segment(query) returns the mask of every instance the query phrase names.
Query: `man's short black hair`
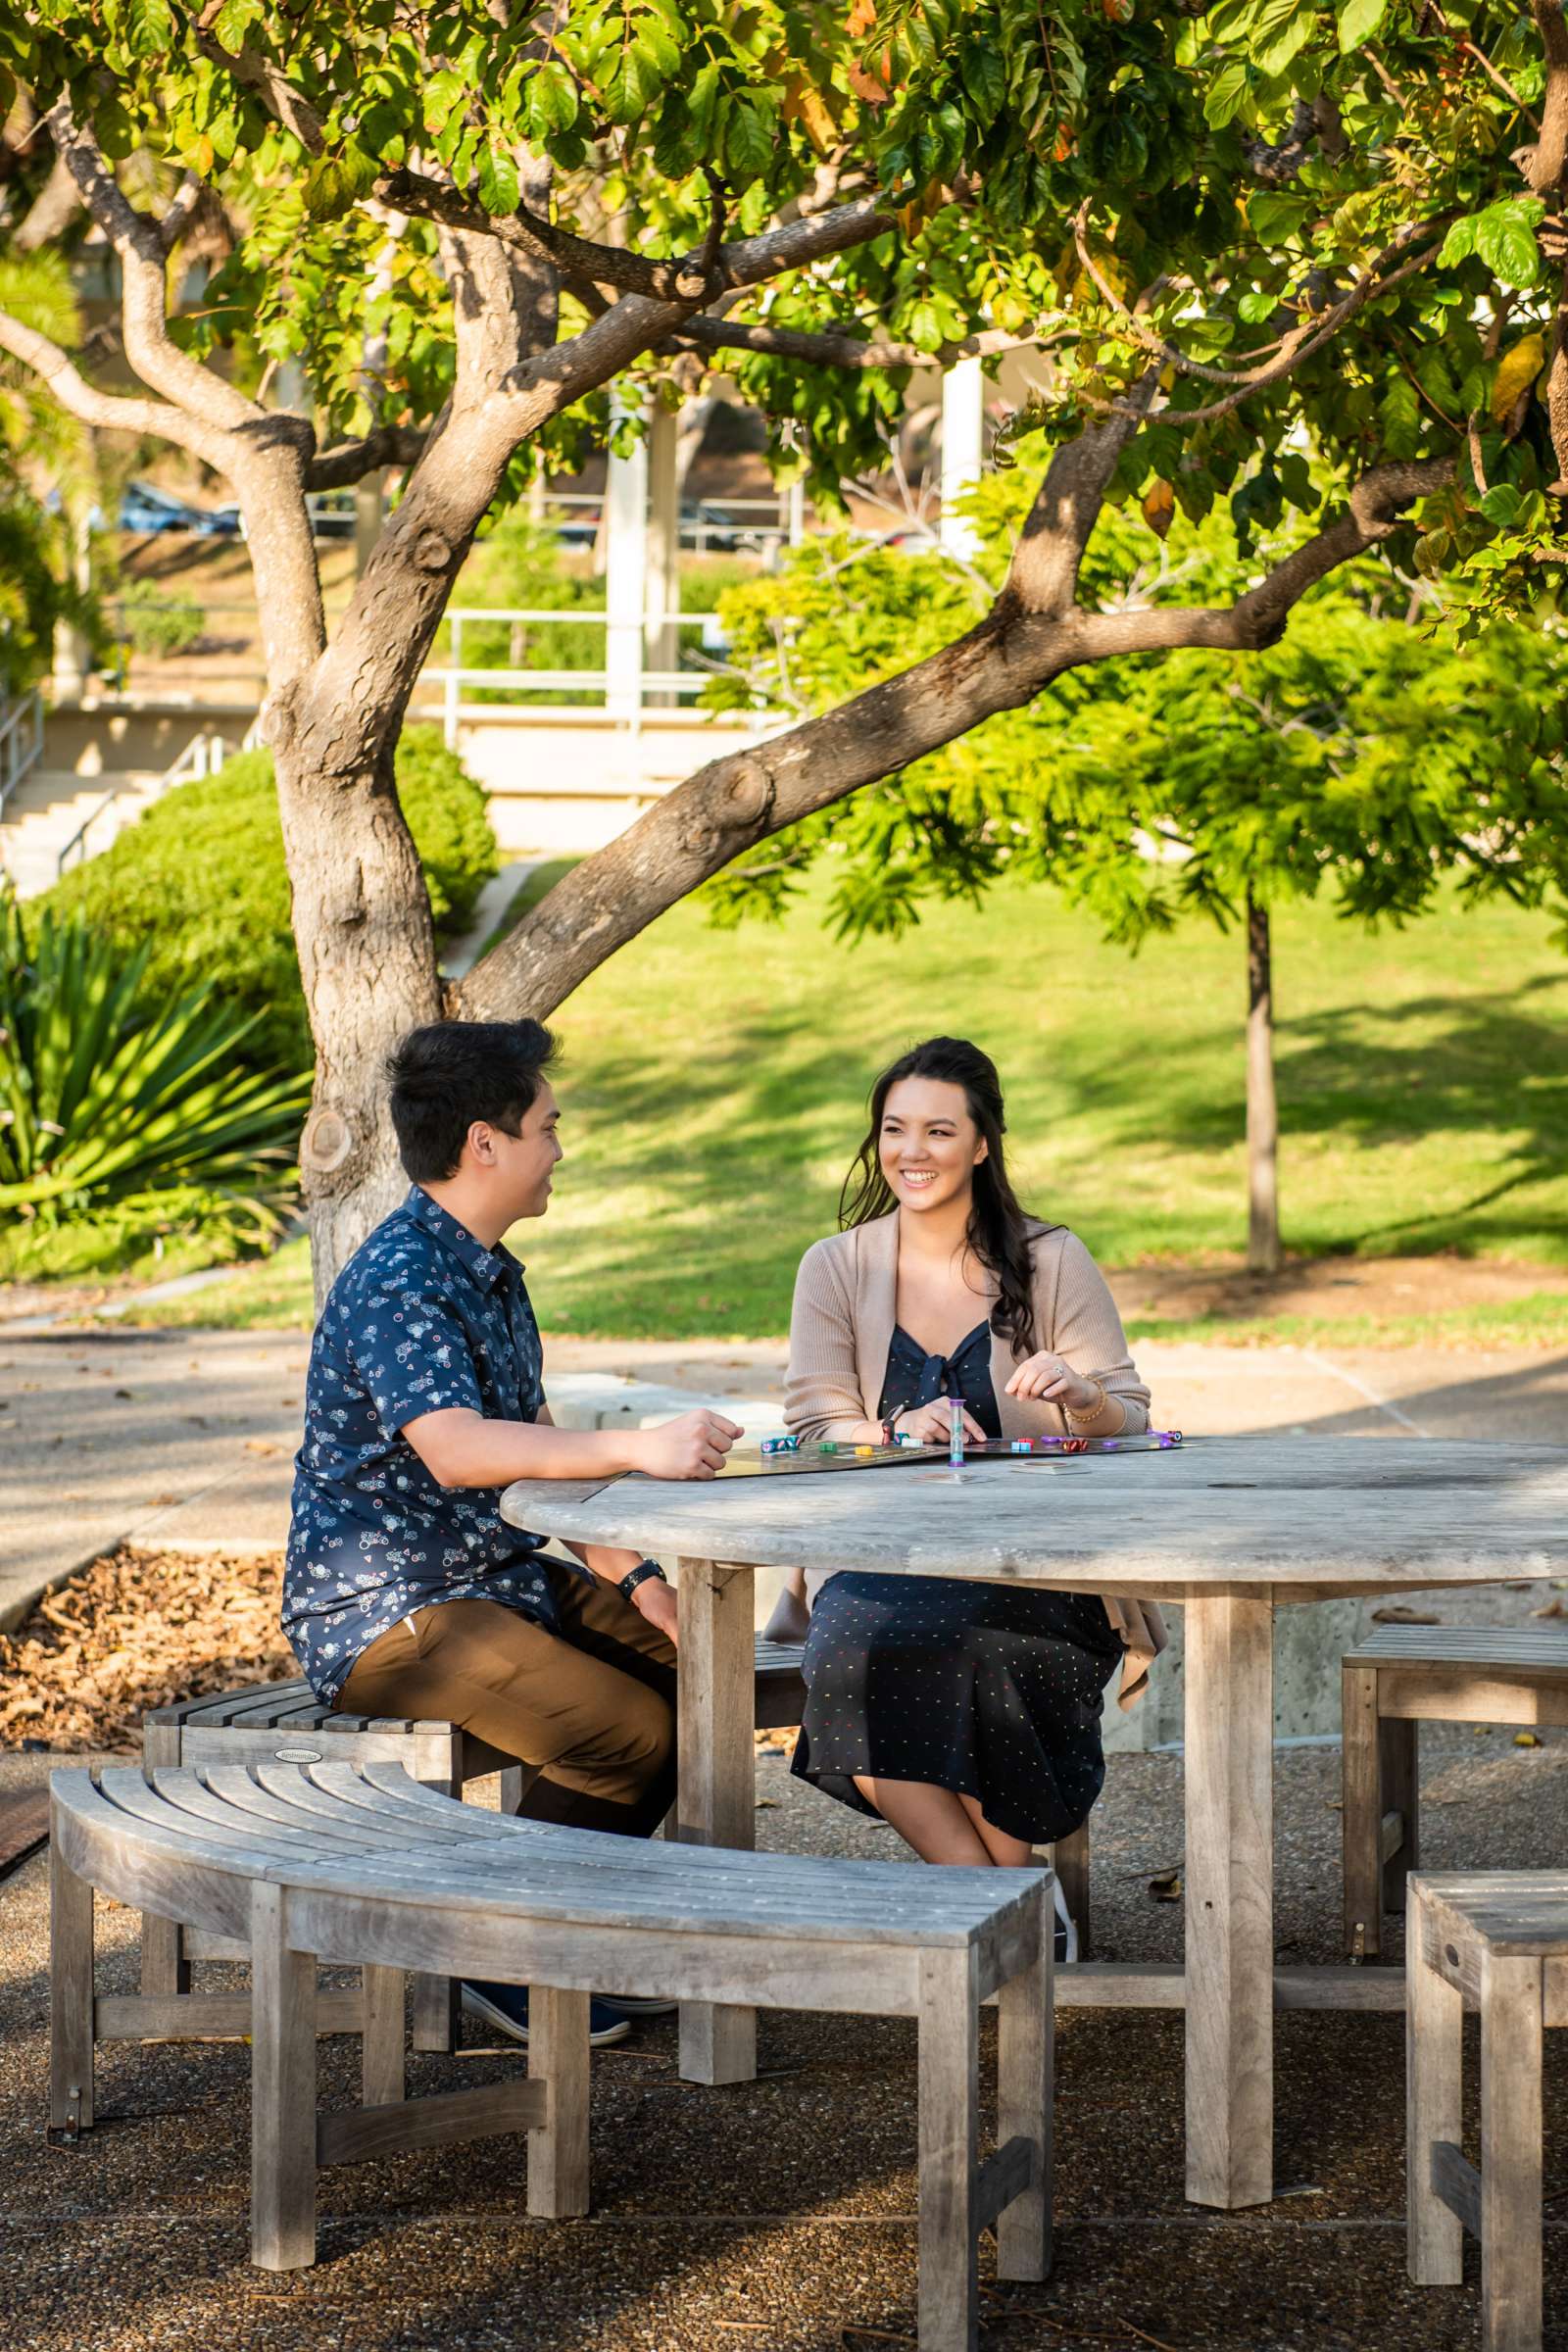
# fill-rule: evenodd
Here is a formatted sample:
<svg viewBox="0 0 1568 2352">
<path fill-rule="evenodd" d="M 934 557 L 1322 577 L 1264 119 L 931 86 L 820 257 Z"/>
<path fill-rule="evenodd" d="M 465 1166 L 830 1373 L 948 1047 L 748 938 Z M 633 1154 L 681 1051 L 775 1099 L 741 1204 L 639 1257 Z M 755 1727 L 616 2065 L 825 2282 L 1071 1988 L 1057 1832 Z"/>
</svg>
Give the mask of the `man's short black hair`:
<svg viewBox="0 0 1568 2352">
<path fill-rule="evenodd" d="M 510 1022 L 439 1021 L 412 1031 L 387 1060 L 391 1115 L 404 1170 L 415 1184 L 441 1181 L 456 1175 L 469 1127 L 478 1120 L 515 1136 L 559 1049 L 552 1031 L 534 1019 Z"/>
</svg>

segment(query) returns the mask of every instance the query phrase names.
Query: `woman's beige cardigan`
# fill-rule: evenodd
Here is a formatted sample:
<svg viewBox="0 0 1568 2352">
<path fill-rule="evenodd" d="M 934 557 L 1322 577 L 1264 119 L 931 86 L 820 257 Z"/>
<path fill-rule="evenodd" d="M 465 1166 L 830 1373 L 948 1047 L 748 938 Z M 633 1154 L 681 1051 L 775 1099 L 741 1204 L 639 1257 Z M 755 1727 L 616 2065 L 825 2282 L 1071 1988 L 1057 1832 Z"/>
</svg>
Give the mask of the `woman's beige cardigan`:
<svg viewBox="0 0 1568 2352">
<path fill-rule="evenodd" d="M 819 1241 L 805 1253 L 796 1280 L 786 1390 L 786 1422 L 790 1431 L 814 1440 L 847 1434 L 863 1422 L 876 1420 L 897 1315 L 898 1212 Z M 1109 1289 L 1084 1243 L 1067 1229 L 1031 1225 L 1035 1346 L 1058 1354 L 1105 1391 L 1105 1405 L 1090 1415 L 1072 1417 L 1070 1435 L 1140 1433 L 1149 1427 L 1150 1391 L 1138 1377 Z M 1152 1660 L 1167 1644 L 1168 1636 L 1157 1604 L 1117 1595 L 1103 1604 L 1125 1649 L 1118 1704 L 1128 1708 L 1144 1693 Z M 992 1332 L 992 1381 L 1005 1439 L 1070 1434 L 1061 1410 L 1052 1403 L 1004 1393 L 1017 1361 L 1006 1339 Z M 808 1574 L 808 1594 L 812 1599 L 825 1575 Z"/>
</svg>

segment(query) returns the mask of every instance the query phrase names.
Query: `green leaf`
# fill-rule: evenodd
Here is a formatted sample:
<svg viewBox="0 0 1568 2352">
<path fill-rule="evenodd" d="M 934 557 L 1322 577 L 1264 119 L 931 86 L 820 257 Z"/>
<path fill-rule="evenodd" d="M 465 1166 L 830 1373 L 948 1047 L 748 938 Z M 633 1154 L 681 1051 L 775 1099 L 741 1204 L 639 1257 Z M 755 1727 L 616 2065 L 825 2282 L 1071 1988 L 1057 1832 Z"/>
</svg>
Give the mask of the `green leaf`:
<svg viewBox="0 0 1568 2352">
<path fill-rule="evenodd" d="M 1535 284 L 1540 274 L 1541 257 L 1534 226 L 1544 207 L 1540 199 L 1529 198 L 1495 203 L 1476 218 L 1476 252 L 1502 285 L 1523 289 Z"/>
<path fill-rule="evenodd" d="M 981 122 L 988 125 L 994 121 L 1004 100 L 1006 85 L 1005 65 L 997 48 L 979 43 L 966 44 L 960 54 L 959 69 L 963 86 Z"/>
<path fill-rule="evenodd" d="M 530 86 L 530 105 L 535 120 L 548 133 L 560 134 L 569 130 L 576 122 L 579 104 L 576 86 L 566 68 L 558 61 L 548 61 L 536 74 Z"/>
<path fill-rule="evenodd" d="M 1438 257 L 1439 267 L 1451 267 L 1473 256 L 1476 250 L 1477 216 L 1468 216 L 1452 223 L 1446 236 Z"/>
<path fill-rule="evenodd" d="M 1490 489 L 1480 503 L 1480 511 L 1488 521 L 1500 528 L 1507 528 L 1517 519 L 1520 504 L 1520 493 L 1512 484 L 1500 484 Z"/>
<path fill-rule="evenodd" d="M 760 110 L 738 99 L 730 113 L 724 131 L 724 161 L 732 180 L 742 184 L 764 177 L 772 164 L 774 151 L 770 125 Z"/>
<path fill-rule="evenodd" d="M 1338 14 L 1339 43 L 1342 54 L 1348 54 L 1363 45 L 1376 31 L 1386 12 L 1390 0 L 1346 0 Z"/>
<path fill-rule="evenodd" d="M 1246 104 L 1249 93 L 1249 74 L 1245 62 L 1234 61 L 1221 67 L 1213 76 L 1204 103 L 1204 119 L 1211 127 L 1218 128 L 1232 122 Z"/>
<path fill-rule="evenodd" d="M 519 175 L 514 158 L 503 148 L 487 145 L 478 158 L 477 191 L 482 208 L 492 216 L 514 214 L 517 209 L 520 192 Z"/>
<path fill-rule="evenodd" d="M 146 58 L 167 58 L 174 46 L 175 34 L 172 14 L 167 0 L 126 0 L 124 19 L 126 44 L 133 55 Z"/>
<path fill-rule="evenodd" d="M 211 26 L 220 46 L 230 55 L 238 55 L 244 44 L 246 34 L 251 26 L 261 19 L 264 13 L 264 0 L 224 0 Z"/>
</svg>

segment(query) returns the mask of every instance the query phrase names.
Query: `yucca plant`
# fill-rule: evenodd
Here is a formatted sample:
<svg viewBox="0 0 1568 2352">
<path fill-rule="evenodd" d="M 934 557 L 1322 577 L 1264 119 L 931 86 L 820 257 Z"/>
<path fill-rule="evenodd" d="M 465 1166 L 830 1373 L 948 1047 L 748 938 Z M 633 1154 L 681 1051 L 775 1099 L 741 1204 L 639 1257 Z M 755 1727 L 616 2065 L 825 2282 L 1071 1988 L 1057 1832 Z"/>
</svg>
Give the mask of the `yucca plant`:
<svg viewBox="0 0 1568 2352">
<path fill-rule="evenodd" d="M 28 923 L 12 896 L 0 889 L 0 1210 L 52 1219 L 84 1215 L 161 1195 L 208 1195 L 220 1223 L 227 1205 L 236 1224 L 276 1229 L 282 1201 L 292 1187 L 295 1141 L 309 1097 L 309 1074 L 247 1071 L 235 1061 L 235 1049 L 255 1021 L 226 1012 L 208 990 L 157 995 L 145 984 L 146 953 L 125 959 L 81 919 L 45 913 Z"/>
</svg>

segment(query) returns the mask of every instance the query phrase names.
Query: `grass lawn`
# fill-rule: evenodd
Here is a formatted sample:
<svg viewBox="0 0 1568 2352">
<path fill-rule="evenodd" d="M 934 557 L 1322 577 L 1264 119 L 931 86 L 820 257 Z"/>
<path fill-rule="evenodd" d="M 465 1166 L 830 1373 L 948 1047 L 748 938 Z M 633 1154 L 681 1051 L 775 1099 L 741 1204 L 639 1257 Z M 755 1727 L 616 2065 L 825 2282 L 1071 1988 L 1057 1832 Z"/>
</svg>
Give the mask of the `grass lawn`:
<svg viewBox="0 0 1568 2352">
<path fill-rule="evenodd" d="M 859 1139 L 866 1087 L 881 1061 L 924 1034 L 971 1034 L 997 1056 L 1007 1089 L 1013 1180 L 1028 1206 L 1079 1229 L 1103 1263 L 1223 1260 L 1245 1245 L 1241 941 L 1197 924 L 1130 959 L 1048 888 L 1004 886 L 978 908 L 944 906 L 905 939 L 840 947 L 822 932 L 815 887 L 782 925 L 715 932 L 692 906 L 676 908 L 604 968 L 562 1009 L 564 1164 L 548 1220 L 515 1236 L 545 1327 L 583 1337 L 763 1338 L 786 1330 L 794 1268 L 806 1244 L 832 1228 L 839 1182 Z M 1384 1255 L 1450 1250 L 1568 1266 L 1568 961 L 1549 944 L 1547 920 L 1499 906 L 1462 913 L 1453 904 L 1408 931 L 1369 937 L 1318 906 L 1285 910 L 1275 921 L 1284 1231 L 1293 1252 Z M 226 1323 L 309 1321 L 303 1244 L 266 1265 L 144 1318 Z M 1494 1345 L 1568 1336 L 1568 1305 L 1543 1293 L 1516 1305 L 1426 1317 L 1419 1337 Z M 1220 1337 L 1216 1327 L 1164 1320 L 1137 1327 L 1171 1337 Z M 1334 1325 L 1342 1345 L 1395 1335 Z M 1275 1319 L 1269 1337 L 1312 1339 L 1308 1318 L 1289 1332 Z"/>
</svg>

